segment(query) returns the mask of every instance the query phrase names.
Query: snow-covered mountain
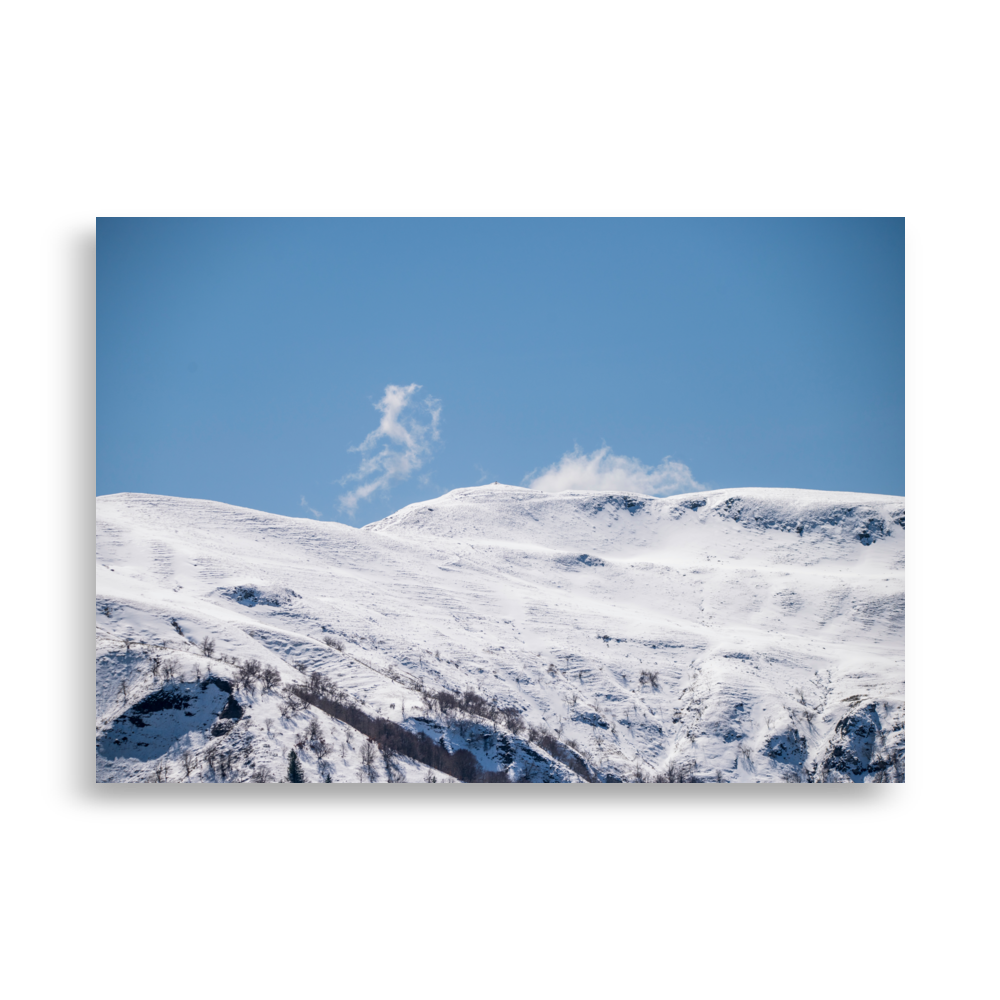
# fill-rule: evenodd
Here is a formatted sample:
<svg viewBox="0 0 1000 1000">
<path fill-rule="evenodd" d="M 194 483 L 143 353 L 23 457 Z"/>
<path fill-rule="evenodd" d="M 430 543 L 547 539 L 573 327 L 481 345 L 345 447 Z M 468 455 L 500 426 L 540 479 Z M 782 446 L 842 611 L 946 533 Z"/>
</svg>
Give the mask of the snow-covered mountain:
<svg viewBox="0 0 1000 1000">
<path fill-rule="evenodd" d="M 307 781 L 703 781 L 903 781 L 903 600 L 904 502 L 900 497 L 781 489 L 728 489 L 668 498 L 593 492 L 546 493 L 496 484 L 454 491 L 361 528 L 270 514 L 208 501 L 138 494 L 108 495 L 97 500 L 97 774 L 100 781 L 285 781 L 293 748 Z"/>
</svg>

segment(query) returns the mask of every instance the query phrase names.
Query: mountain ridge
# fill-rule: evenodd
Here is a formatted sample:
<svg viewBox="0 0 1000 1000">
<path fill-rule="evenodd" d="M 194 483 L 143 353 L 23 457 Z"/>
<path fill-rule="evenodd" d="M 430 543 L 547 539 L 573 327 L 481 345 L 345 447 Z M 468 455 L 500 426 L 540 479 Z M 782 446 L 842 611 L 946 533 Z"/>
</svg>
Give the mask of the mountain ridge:
<svg viewBox="0 0 1000 1000">
<path fill-rule="evenodd" d="M 309 780 L 449 780 L 450 773 L 391 752 L 378 767 L 361 760 L 367 737 L 344 718 L 384 719 L 382 744 L 409 740 L 400 731 L 422 732 L 437 745 L 474 756 L 478 773 L 520 780 L 882 781 L 903 778 L 903 497 L 758 488 L 716 490 L 660 499 L 627 492 L 575 491 L 553 494 L 495 484 L 456 490 L 361 527 L 275 515 L 211 501 L 128 493 L 98 498 L 98 780 L 197 780 L 278 780 L 291 748 L 302 758 Z M 242 717 L 185 729 L 190 716 L 135 712 L 134 706 L 172 684 L 194 684 L 193 698 L 207 675 L 230 684 Z M 272 689 L 238 676 L 254 660 L 280 677 Z M 225 774 L 205 754 L 231 753 Z M 174 678 L 163 679 L 156 660 L 172 659 Z M 339 718 L 317 704 L 341 705 Z"/>
</svg>

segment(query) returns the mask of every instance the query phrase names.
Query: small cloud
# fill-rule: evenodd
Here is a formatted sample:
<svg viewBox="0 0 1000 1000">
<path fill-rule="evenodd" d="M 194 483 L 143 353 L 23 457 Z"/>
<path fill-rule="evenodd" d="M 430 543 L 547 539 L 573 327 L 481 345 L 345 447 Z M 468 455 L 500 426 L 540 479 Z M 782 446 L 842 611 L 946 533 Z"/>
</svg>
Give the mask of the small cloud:
<svg viewBox="0 0 1000 1000">
<path fill-rule="evenodd" d="M 533 489 L 549 492 L 559 492 L 565 490 L 589 490 L 615 492 L 632 492 L 655 496 L 662 496 L 705 490 L 705 486 L 695 481 L 689 468 L 682 463 L 665 458 L 658 466 L 647 466 L 637 459 L 613 454 L 606 446 L 587 455 L 576 449 L 563 455 L 559 462 L 550 466 L 537 475 L 533 473 L 524 478 L 526 485 Z"/>
<path fill-rule="evenodd" d="M 422 387 L 414 383 L 408 386 L 387 385 L 382 399 L 374 407 L 383 413 L 379 426 L 367 435 L 363 443 L 348 450 L 361 452 L 362 458 L 358 471 L 342 478 L 342 484 L 352 480 L 365 480 L 355 489 L 339 497 L 341 508 L 353 514 L 360 500 L 367 498 L 378 489 L 386 489 L 393 481 L 404 481 L 421 468 L 431 449 L 432 443 L 440 439 L 439 427 L 441 410 L 441 402 L 431 397 L 425 398 L 421 406 L 430 418 L 428 422 L 421 423 L 411 415 L 403 415 L 411 405 L 412 396 Z"/>
<path fill-rule="evenodd" d="M 322 516 L 321 512 L 314 509 L 309 505 L 304 496 L 301 497 L 300 506 L 304 508 L 313 517 L 318 519 Z"/>
</svg>

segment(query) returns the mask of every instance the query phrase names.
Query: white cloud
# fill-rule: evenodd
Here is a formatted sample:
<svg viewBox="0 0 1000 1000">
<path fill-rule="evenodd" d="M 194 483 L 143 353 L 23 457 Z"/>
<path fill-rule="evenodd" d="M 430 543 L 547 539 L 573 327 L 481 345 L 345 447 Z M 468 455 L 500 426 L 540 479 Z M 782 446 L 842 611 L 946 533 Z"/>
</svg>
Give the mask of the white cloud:
<svg viewBox="0 0 1000 1000">
<path fill-rule="evenodd" d="M 341 508 L 353 513 L 359 501 L 367 498 L 378 489 L 387 487 L 393 482 L 407 479 L 422 466 L 431 449 L 432 442 L 439 439 L 440 401 L 428 396 L 422 404 L 430 419 L 428 423 L 421 423 L 411 415 L 403 415 L 411 405 L 411 397 L 422 387 L 414 383 L 407 386 L 387 385 L 382 399 L 374 406 L 383 413 L 379 426 L 369 434 L 361 444 L 349 450 L 361 452 L 362 458 L 358 471 L 342 478 L 341 484 L 352 480 L 364 480 L 359 487 L 339 497 Z"/>
<path fill-rule="evenodd" d="M 312 508 L 308 503 L 305 497 L 301 497 L 300 505 L 308 511 L 310 515 L 317 519 L 322 517 L 321 512 Z"/>
<path fill-rule="evenodd" d="M 665 458 L 658 466 L 647 466 L 635 458 L 611 454 L 610 448 L 606 446 L 587 455 L 576 449 L 563 455 L 559 462 L 543 470 L 540 475 L 530 474 L 526 479 L 526 485 L 533 489 L 549 492 L 559 492 L 565 490 L 590 490 L 614 492 L 632 492 L 655 496 L 662 496 L 704 490 L 705 486 L 695 481 L 689 468 L 682 463 Z"/>
</svg>

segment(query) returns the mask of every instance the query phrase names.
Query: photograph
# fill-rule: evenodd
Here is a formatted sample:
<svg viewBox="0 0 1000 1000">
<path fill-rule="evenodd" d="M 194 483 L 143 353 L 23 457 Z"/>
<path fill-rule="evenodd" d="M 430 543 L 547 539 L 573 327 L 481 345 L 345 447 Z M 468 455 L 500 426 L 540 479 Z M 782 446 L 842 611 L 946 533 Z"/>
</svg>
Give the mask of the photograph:
<svg viewBox="0 0 1000 1000">
<path fill-rule="evenodd" d="M 157 218 L 97 218 L 96 779 L 98 783 L 872 784 L 905 781 L 904 602 L 904 219 L 893 217 Z"/>
</svg>

